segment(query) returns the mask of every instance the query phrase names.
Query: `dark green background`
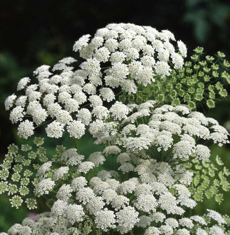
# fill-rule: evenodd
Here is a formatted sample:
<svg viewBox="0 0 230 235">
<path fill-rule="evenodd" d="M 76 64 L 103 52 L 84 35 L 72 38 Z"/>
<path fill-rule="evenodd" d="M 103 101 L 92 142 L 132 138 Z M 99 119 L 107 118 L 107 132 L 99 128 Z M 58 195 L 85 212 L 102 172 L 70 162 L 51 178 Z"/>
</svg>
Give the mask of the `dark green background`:
<svg viewBox="0 0 230 235">
<path fill-rule="evenodd" d="M 8 114 L 4 109 L 3 103 L 5 98 L 16 91 L 17 81 L 22 77 L 31 76 L 34 69 L 43 64 L 47 64 L 52 65 L 60 59 L 67 56 L 76 56 L 72 51 L 72 45 L 78 38 L 84 34 L 94 34 L 97 29 L 105 26 L 109 23 L 129 22 L 141 25 L 148 25 L 154 27 L 159 30 L 168 29 L 173 32 L 178 40 L 180 39 L 187 44 L 190 56 L 195 46 L 204 46 L 206 54 L 213 54 L 220 50 L 226 53 L 228 59 L 230 59 L 230 1 L 218 0 L 153 0 L 149 1 L 125 0 L 64 0 L 41 0 L 37 1 L 29 0 L 20 0 L 16 1 L 4 0 L 0 2 L 0 120 L 1 125 L 0 132 L 1 147 L 0 150 L 0 162 L 7 150 L 7 146 L 11 143 L 19 141 L 16 135 L 15 127 L 8 120 Z M 10 208 L 5 197 L 0 196 L 0 231 L 5 229 L 16 221 L 20 221 L 26 212 L 14 210 Z M 222 103 L 213 111 L 210 114 L 219 120 L 222 125 L 230 118 L 229 103 Z M 224 213 L 228 213 L 229 207 L 224 206 L 220 209 Z M 227 155 L 228 151 L 226 149 L 222 154 Z M 219 206 L 213 205 L 214 209 Z M 226 194 L 226 198 L 230 195 Z"/>
</svg>

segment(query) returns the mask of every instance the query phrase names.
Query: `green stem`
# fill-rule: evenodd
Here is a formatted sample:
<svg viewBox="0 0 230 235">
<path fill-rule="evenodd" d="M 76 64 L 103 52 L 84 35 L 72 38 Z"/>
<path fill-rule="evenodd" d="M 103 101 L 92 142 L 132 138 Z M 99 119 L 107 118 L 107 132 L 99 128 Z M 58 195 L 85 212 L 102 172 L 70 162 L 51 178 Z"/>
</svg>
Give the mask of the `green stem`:
<svg viewBox="0 0 230 235">
<path fill-rule="evenodd" d="M 73 140 L 75 148 L 78 150 L 77 146 L 77 142 L 75 138 L 73 136 Z"/>
</svg>

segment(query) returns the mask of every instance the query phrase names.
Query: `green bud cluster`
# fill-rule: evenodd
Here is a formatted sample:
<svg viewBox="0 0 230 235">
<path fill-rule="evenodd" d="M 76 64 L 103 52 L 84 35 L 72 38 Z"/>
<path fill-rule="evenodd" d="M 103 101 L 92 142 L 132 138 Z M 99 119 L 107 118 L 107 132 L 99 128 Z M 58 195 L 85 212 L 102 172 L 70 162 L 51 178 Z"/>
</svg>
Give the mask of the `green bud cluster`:
<svg viewBox="0 0 230 235">
<path fill-rule="evenodd" d="M 33 191 L 36 184 L 36 177 L 35 173 L 38 168 L 44 163 L 48 161 L 45 148 L 42 146 L 44 142 L 43 138 L 34 138 L 34 146 L 26 145 L 21 145 L 20 149 L 16 144 L 12 144 L 8 147 L 8 151 L 3 162 L 0 166 L 0 194 L 8 193 L 12 206 L 17 208 L 21 206 L 24 201 L 29 209 L 33 209 L 37 208 L 37 201 L 34 195 Z M 58 145 L 55 157 L 58 158 L 64 150 Z"/>
<path fill-rule="evenodd" d="M 184 165 L 185 168 L 192 172 L 193 172 L 194 176 L 193 177 L 193 181 L 190 187 L 189 186 L 190 191 L 193 195 L 195 200 L 198 201 L 203 201 L 205 197 L 206 198 L 208 199 L 213 198 L 220 205 L 223 200 L 223 192 L 225 192 L 229 191 L 230 187 L 230 183 L 228 179 L 230 175 L 230 171 L 224 166 L 224 164 L 219 157 L 217 155 L 215 161 L 207 160 L 209 161 L 203 162 L 202 162 L 196 159 L 192 159 L 192 161 L 185 164 Z"/>
</svg>

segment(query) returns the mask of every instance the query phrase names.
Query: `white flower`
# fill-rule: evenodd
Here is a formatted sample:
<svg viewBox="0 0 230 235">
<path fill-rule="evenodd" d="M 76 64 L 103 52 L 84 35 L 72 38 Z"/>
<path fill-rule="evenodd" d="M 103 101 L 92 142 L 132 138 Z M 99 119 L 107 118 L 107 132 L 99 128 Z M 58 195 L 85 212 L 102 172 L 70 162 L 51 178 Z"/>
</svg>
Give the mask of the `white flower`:
<svg viewBox="0 0 230 235">
<path fill-rule="evenodd" d="M 60 216 L 63 215 L 65 209 L 67 205 L 67 202 L 66 201 L 58 200 L 56 201 L 55 201 L 51 209 L 51 213 L 56 216 Z"/>
<path fill-rule="evenodd" d="M 40 167 L 37 172 L 37 176 L 43 176 L 46 172 L 50 170 L 50 168 L 52 165 L 52 161 L 47 161 L 49 162 L 46 162 L 40 166 Z"/>
<path fill-rule="evenodd" d="M 147 67 L 142 66 L 141 69 L 140 67 L 135 78 L 137 82 L 138 83 L 143 85 L 144 86 L 148 86 L 146 85 L 150 84 L 156 80 L 153 77 L 153 71 L 151 67 L 145 66 Z"/>
<path fill-rule="evenodd" d="M 111 178 L 111 176 L 110 172 L 105 170 L 101 170 L 97 175 L 97 177 L 101 178 L 102 181 L 104 181 L 110 178 Z"/>
<path fill-rule="evenodd" d="M 179 219 L 179 223 L 181 226 L 186 227 L 190 229 L 194 226 L 194 225 L 191 219 L 187 218 L 181 218 L 183 219 Z"/>
<path fill-rule="evenodd" d="M 156 212 L 151 214 L 151 219 L 157 223 L 159 222 L 163 222 L 166 217 L 163 213 L 159 212 Z"/>
<path fill-rule="evenodd" d="M 207 224 L 203 217 L 195 215 L 196 216 L 191 216 L 190 219 L 191 219 L 196 222 L 197 222 L 202 225 L 207 225 Z"/>
<path fill-rule="evenodd" d="M 73 191 L 70 185 L 68 184 L 63 184 L 59 189 L 56 195 L 57 199 L 63 200 L 64 201 L 68 201 L 71 196 L 72 191 Z"/>
<path fill-rule="evenodd" d="M 86 205 L 86 209 L 90 212 L 89 213 L 96 215 L 98 211 L 102 210 L 102 208 L 103 208 L 105 204 L 102 199 L 102 197 L 96 197 L 92 198 Z"/>
<path fill-rule="evenodd" d="M 111 72 L 112 76 L 119 80 L 120 81 L 122 81 L 122 79 L 125 79 L 129 72 L 127 65 L 120 63 L 116 63 L 112 65 Z"/>
<path fill-rule="evenodd" d="M 34 134 L 34 127 L 33 123 L 27 120 L 26 120 L 22 122 L 21 122 L 18 127 L 18 135 L 23 138 L 26 139 Z"/>
<path fill-rule="evenodd" d="M 89 58 L 91 59 L 87 59 L 87 61 L 82 63 L 82 64 L 79 66 L 83 69 L 89 74 L 87 75 L 99 74 L 100 70 L 100 62 L 95 58 Z"/>
<path fill-rule="evenodd" d="M 196 231 L 196 235 L 208 235 L 208 233 L 204 230 L 200 228 L 199 227 Z"/>
<path fill-rule="evenodd" d="M 103 37 L 97 36 L 95 36 L 91 41 L 91 43 L 90 43 L 94 48 L 98 48 L 103 45 L 104 40 Z"/>
<path fill-rule="evenodd" d="M 195 154 L 199 157 L 197 158 L 203 161 L 203 162 L 208 160 L 211 154 L 210 151 L 210 149 L 206 146 L 200 144 L 198 145 L 197 145 L 195 149 Z"/>
<path fill-rule="evenodd" d="M 129 94 L 136 93 L 137 91 L 137 87 L 134 81 L 132 80 L 123 80 L 121 83 L 122 89 L 124 90 Z"/>
<path fill-rule="evenodd" d="M 77 115 L 77 121 L 79 121 L 84 124 L 87 125 L 89 125 L 90 121 L 91 123 L 92 117 L 91 112 L 87 109 L 83 108 L 81 109 L 80 109 Z"/>
<path fill-rule="evenodd" d="M 18 106 L 25 107 L 26 106 L 27 96 L 21 96 L 16 100 L 15 104 Z"/>
<path fill-rule="evenodd" d="M 67 217 L 67 221 L 73 225 L 74 224 L 77 222 L 80 222 L 84 220 L 84 218 L 85 214 L 82 206 L 80 205 L 74 204 L 72 205 L 68 205 L 65 209 L 65 214 L 64 212 L 66 219 Z"/>
<path fill-rule="evenodd" d="M 100 181 L 102 182 L 100 182 L 93 187 L 94 192 L 98 195 L 102 195 L 102 193 L 106 190 L 110 188 L 110 185 L 106 182 Z"/>
<path fill-rule="evenodd" d="M 173 142 L 172 134 L 170 132 L 166 131 L 163 131 L 161 132 L 156 136 L 155 143 L 155 144 L 160 147 L 158 147 L 158 151 L 159 151 L 163 148 L 164 151 L 166 151 L 172 146 Z"/>
<path fill-rule="evenodd" d="M 106 181 L 110 186 L 112 189 L 116 190 L 120 184 L 120 182 L 114 179 L 107 179 Z M 112 175 L 111 172 L 110 174 Z"/>
<path fill-rule="evenodd" d="M 87 94 L 91 94 L 92 95 L 96 94 L 96 88 L 93 84 L 89 83 L 87 83 L 83 88 L 83 89 Z"/>
<path fill-rule="evenodd" d="M 114 154 L 119 154 L 121 151 L 119 147 L 115 146 L 108 146 L 103 150 L 103 154 L 104 152 L 106 156 Z"/>
<path fill-rule="evenodd" d="M 178 41 L 177 42 L 177 43 L 179 50 L 183 57 L 186 57 L 187 55 L 187 48 L 185 44 L 180 40 Z"/>
<path fill-rule="evenodd" d="M 71 99 L 67 99 L 65 102 L 65 108 L 68 112 L 72 113 L 73 112 L 77 112 L 79 107 L 79 106 L 78 102 L 74 99 L 70 98 Z"/>
<path fill-rule="evenodd" d="M 71 183 L 71 186 L 74 191 L 78 190 L 78 189 L 82 188 L 87 185 L 87 181 L 85 177 L 81 176 L 78 177 L 73 179 Z"/>
<path fill-rule="evenodd" d="M 137 187 L 135 189 L 135 194 L 137 197 L 141 195 L 141 194 L 145 195 L 150 194 L 152 194 L 152 188 L 149 184 L 144 183 L 137 185 Z"/>
<path fill-rule="evenodd" d="M 107 108 L 103 106 L 96 106 L 92 111 L 92 112 L 96 118 L 101 119 L 106 119 L 108 116 L 109 112 Z"/>
<path fill-rule="evenodd" d="M 169 59 L 169 55 L 170 55 L 169 51 L 162 48 L 160 48 L 158 52 L 158 57 L 160 61 L 162 61 L 167 62 Z"/>
<path fill-rule="evenodd" d="M 177 69 L 181 69 L 183 67 L 184 61 L 182 57 L 183 56 L 181 56 L 177 53 L 172 53 L 171 58 L 172 56 L 172 61 L 174 65 L 174 68 Z"/>
<path fill-rule="evenodd" d="M 170 68 L 168 64 L 166 62 L 162 61 L 158 61 L 155 65 L 155 67 L 156 73 L 160 75 L 162 79 L 163 78 L 166 76 L 169 76 L 170 74 L 171 69 Z"/>
<path fill-rule="evenodd" d="M 141 227 L 145 228 L 150 225 L 152 221 L 151 217 L 150 217 L 143 215 L 139 217 L 139 221 L 136 225 L 137 227 Z"/>
<path fill-rule="evenodd" d="M 105 157 L 103 156 L 101 152 L 96 152 L 92 153 L 89 157 L 88 160 L 94 163 L 96 165 L 94 166 L 98 166 L 102 164 L 103 164 L 104 160 L 105 162 Z"/>
<path fill-rule="evenodd" d="M 47 136 L 53 138 L 58 138 L 62 137 L 64 129 L 64 125 L 59 122 L 55 121 L 54 121 L 48 125 L 45 130 L 46 130 Z"/>
<path fill-rule="evenodd" d="M 113 198 L 111 204 L 112 207 L 117 211 L 126 206 L 127 205 L 129 205 L 129 199 L 126 197 L 122 195 L 118 195 L 114 197 Z"/>
<path fill-rule="evenodd" d="M 216 221 L 219 225 L 226 224 L 226 222 L 224 218 L 217 212 L 213 210 L 207 209 L 208 212 L 207 216 L 208 214 L 208 218 L 209 217 Z"/>
<path fill-rule="evenodd" d="M 14 102 L 17 97 L 14 93 L 13 95 L 7 97 L 4 104 L 5 104 L 5 109 L 8 110 L 12 107 Z"/>
<path fill-rule="evenodd" d="M 76 41 L 73 47 L 73 49 L 75 52 L 79 50 L 83 47 L 88 45 L 88 43 L 90 36 L 88 33 L 87 35 L 83 35 L 80 39 L 77 40 L 79 41 Z"/>
<path fill-rule="evenodd" d="M 88 187 L 86 188 L 81 188 L 77 191 L 76 195 L 76 199 L 82 203 L 84 205 L 90 201 L 94 196 L 95 198 L 95 195 L 92 189 Z"/>
<path fill-rule="evenodd" d="M 113 89 L 107 88 L 101 88 L 100 91 L 100 95 L 102 96 L 103 100 L 107 101 L 108 102 L 109 102 L 115 99 L 115 95 L 113 91 L 111 90 Z"/>
<path fill-rule="evenodd" d="M 112 64 L 118 63 L 122 63 L 125 59 L 125 57 L 126 57 L 124 53 L 122 52 L 117 51 L 117 52 L 112 53 L 110 57 L 110 62 L 111 60 Z"/>
<path fill-rule="evenodd" d="M 188 230 L 184 228 L 182 229 L 177 230 L 177 233 L 175 234 L 180 235 L 190 235 L 190 234 L 189 230 Z"/>
<path fill-rule="evenodd" d="M 175 213 L 175 209 L 177 205 L 176 197 L 174 197 L 171 193 L 167 192 L 161 195 L 160 196 L 158 202 L 160 206 L 164 211 L 165 209 L 168 214 L 173 214 Z"/>
<path fill-rule="evenodd" d="M 84 93 L 80 91 L 80 92 L 75 93 L 73 98 L 77 101 L 79 105 L 80 105 L 86 102 L 87 98 L 85 94 Z"/>
<path fill-rule="evenodd" d="M 37 123 L 35 124 L 38 125 L 39 125 L 45 121 L 48 116 L 48 114 L 46 110 L 42 108 L 37 108 L 39 109 L 35 109 L 32 114 L 33 122 Z"/>
<path fill-rule="evenodd" d="M 64 124 L 64 125 L 72 121 L 72 118 L 69 112 L 65 110 L 61 110 L 57 112 L 55 116 L 58 122 Z"/>
<path fill-rule="evenodd" d="M 173 228 L 177 228 L 179 225 L 177 220 L 173 218 L 167 218 L 165 221 L 165 223 Z"/>
<path fill-rule="evenodd" d="M 52 118 L 55 117 L 58 112 L 62 110 L 61 106 L 57 103 L 50 103 L 49 105 L 48 103 L 47 110 L 48 113 Z M 27 112 L 28 114 L 28 111 Z"/>
<path fill-rule="evenodd" d="M 78 170 L 76 170 L 80 173 L 83 172 L 85 174 L 90 170 L 94 168 L 95 166 L 95 164 L 94 163 L 89 161 L 85 161 L 85 162 L 80 163 L 78 167 Z"/>
<path fill-rule="evenodd" d="M 163 225 L 158 229 L 160 230 L 162 234 L 167 235 L 172 235 L 173 233 L 173 228 L 171 226 L 167 225 Z"/>
<path fill-rule="evenodd" d="M 12 123 L 16 123 L 20 121 L 22 121 L 23 118 L 25 114 L 24 109 L 23 107 L 19 106 L 16 107 L 12 109 L 10 114 L 10 118 L 9 118 Z"/>
<path fill-rule="evenodd" d="M 145 231 L 144 235 L 154 235 L 152 234 L 157 235 L 161 234 L 161 233 L 157 227 L 150 227 Z"/>
<path fill-rule="evenodd" d="M 139 214 L 133 207 L 129 206 L 122 209 L 118 212 L 116 213 L 117 223 L 118 223 L 117 230 L 119 232 L 122 234 L 126 233 L 134 228 L 135 224 L 139 222 L 138 214 Z"/>
<path fill-rule="evenodd" d="M 30 78 L 29 77 L 25 77 L 21 79 L 20 80 L 18 83 L 17 87 L 17 91 L 24 89 L 29 82 L 30 82 Z"/>
<path fill-rule="evenodd" d="M 58 62 L 65 64 L 70 64 L 75 62 L 78 60 L 76 60 L 72 57 L 66 57 L 62 59 Z"/>
<path fill-rule="evenodd" d="M 35 193 L 36 195 L 40 195 L 49 194 L 49 193 L 53 188 L 55 186 L 55 182 L 53 181 L 49 178 L 41 180 L 36 186 L 35 189 Z"/>
<path fill-rule="evenodd" d="M 127 162 L 131 160 L 130 156 L 126 153 L 120 153 L 117 158 L 118 159 L 116 159 L 118 163 L 122 163 L 120 164 Z"/>
<path fill-rule="evenodd" d="M 111 203 L 111 202 L 117 195 L 116 191 L 112 189 L 107 189 L 103 192 L 102 197 L 105 201 L 107 204 Z"/>
<path fill-rule="evenodd" d="M 120 193 L 124 195 L 132 193 L 135 189 L 136 188 L 136 184 L 134 182 L 127 180 L 129 181 L 125 181 L 121 183 L 118 189 Z"/>
<path fill-rule="evenodd" d="M 97 75 L 92 75 L 88 78 L 90 82 L 91 83 L 95 86 L 98 87 L 96 86 L 102 85 L 101 73 Z"/>
<path fill-rule="evenodd" d="M 55 172 L 53 177 L 54 181 L 56 181 L 62 178 L 64 178 L 62 177 L 66 174 L 68 174 L 69 168 L 70 167 L 65 166 L 58 168 Z"/>
<path fill-rule="evenodd" d="M 100 47 L 102 48 L 98 49 L 95 51 L 95 55 L 94 55 L 97 60 L 103 62 L 107 62 L 110 54 L 110 51 L 105 47 Z"/>
<path fill-rule="evenodd" d="M 123 174 L 127 174 L 126 173 L 134 171 L 134 167 L 135 168 L 131 163 L 127 162 L 123 163 L 118 169 L 118 170 L 122 171 Z"/>
<path fill-rule="evenodd" d="M 113 211 L 105 209 L 105 210 L 98 211 L 96 214 L 95 219 L 96 227 L 103 230 L 103 231 L 107 232 L 109 229 L 110 228 L 116 228 L 115 222 L 116 222 L 115 216 Z"/>
<path fill-rule="evenodd" d="M 181 141 L 179 142 L 175 144 L 174 143 L 173 150 L 173 154 L 175 158 L 180 157 L 178 158 L 183 158 L 188 159 L 190 155 L 194 153 L 194 148 L 195 146 L 190 143 L 192 142 L 186 141 Z"/>
<path fill-rule="evenodd" d="M 140 194 L 137 198 L 137 199 L 134 205 L 135 205 L 135 206 L 138 210 L 143 211 L 149 213 L 151 210 L 151 212 L 155 212 L 156 210 L 157 204 L 158 206 L 157 201 L 153 195 L 149 194 Z"/>
<path fill-rule="evenodd" d="M 211 227 L 210 230 L 210 235 L 218 235 L 216 234 L 221 235 L 225 235 L 224 231 L 218 226 L 215 225 Z"/>
<path fill-rule="evenodd" d="M 67 125 L 67 131 L 69 132 L 70 136 L 71 137 L 75 137 L 73 138 L 80 139 L 85 133 L 85 125 L 79 121 L 75 121 L 75 120 L 71 122 Z"/>
<path fill-rule="evenodd" d="M 117 40 L 113 39 L 114 38 L 109 38 L 109 39 L 105 41 L 105 46 L 110 52 L 114 52 L 118 47 L 118 43 Z"/>
</svg>

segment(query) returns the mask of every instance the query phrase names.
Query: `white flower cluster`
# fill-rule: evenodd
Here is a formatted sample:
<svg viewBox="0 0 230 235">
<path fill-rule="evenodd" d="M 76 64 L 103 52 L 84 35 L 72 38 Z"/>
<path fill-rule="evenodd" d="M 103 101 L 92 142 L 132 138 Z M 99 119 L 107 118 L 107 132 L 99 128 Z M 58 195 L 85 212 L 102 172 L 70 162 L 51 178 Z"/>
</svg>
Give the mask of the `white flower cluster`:
<svg viewBox="0 0 230 235">
<path fill-rule="evenodd" d="M 120 107 L 115 109 L 116 103 L 110 108 L 109 116 L 116 120 L 112 122 L 94 121 L 90 126 L 89 130 L 93 137 L 97 138 L 96 143 L 111 143 L 125 149 L 130 152 L 143 155 L 143 150 L 145 150 L 148 155 L 153 146 L 159 152 L 167 152 L 168 150 L 172 151 L 172 157 L 170 158 L 176 159 L 178 158 L 187 159 L 191 156 L 196 156 L 199 160 L 204 161 L 208 160 L 210 156 L 210 151 L 208 147 L 202 144 L 199 144 L 199 140 L 210 140 L 216 143 L 220 146 L 229 142 L 228 139 L 228 133 L 226 129 L 218 124 L 214 119 L 205 117 L 202 113 L 196 112 L 192 112 L 185 106 L 181 105 L 174 107 L 170 105 L 164 105 L 158 108 L 154 108 L 154 101 L 148 101 L 138 106 L 130 105 L 126 106 L 126 112 L 124 115 L 125 105 L 123 104 L 119 104 Z M 138 120 L 144 120 L 145 124 L 138 124 Z M 117 118 L 120 122 L 116 122 Z"/>
<path fill-rule="evenodd" d="M 79 176 L 73 175 L 68 175 L 73 181 L 69 184 L 64 183 L 63 174 L 66 174 L 71 167 L 63 165 L 55 171 L 53 179 L 47 177 L 45 173 L 51 168 L 52 163 L 48 162 L 38 169 L 38 175 L 45 176 L 40 181 L 36 187 L 40 194 L 45 193 L 52 187 L 55 181 L 59 187 L 55 188 L 57 200 L 54 202 L 50 212 L 45 213 L 38 215 L 35 219 L 27 218 L 21 224 L 16 224 L 9 229 L 8 234 L 72 234 L 73 230 L 77 234 L 81 233 L 79 225 L 90 218 L 95 222 L 96 228 L 104 232 L 108 232 L 114 229 L 121 234 L 125 234 L 136 228 L 140 228 L 144 229 L 146 235 L 151 234 L 188 234 L 192 231 L 196 234 L 216 234 L 225 234 L 224 226 L 226 222 L 222 216 L 217 212 L 209 209 L 206 216 L 210 218 L 207 220 L 200 216 L 185 217 L 186 210 L 196 207 L 196 202 L 191 198 L 191 194 L 187 187 L 191 184 L 192 176 L 189 172 L 179 167 L 173 167 L 164 162 L 157 162 L 153 159 L 147 160 L 128 153 L 119 151 L 112 147 L 110 152 L 107 150 L 103 152 L 118 154 L 117 161 L 121 163 L 120 172 L 102 170 L 96 175 L 86 174 L 97 166 L 93 163 L 98 161 L 98 165 L 103 163 L 104 159 L 102 151 L 93 153 L 87 161 L 82 159 L 77 161 L 72 168 L 78 173 L 84 163 L 84 169 L 89 168 L 83 172 L 80 172 Z M 75 149 L 69 149 L 64 152 L 62 158 L 67 163 L 70 158 L 78 155 Z M 132 174 L 132 176 L 122 181 L 122 174 L 126 173 L 127 167 Z M 218 225 L 209 226 L 209 220 L 214 221 Z M 62 182 L 61 187 L 59 182 Z"/>
<path fill-rule="evenodd" d="M 24 91 L 24 95 L 18 97 L 14 94 L 8 97 L 5 102 L 5 106 L 6 110 L 11 110 L 10 115 L 10 119 L 12 123 L 19 123 L 18 128 L 18 135 L 26 139 L 34 134 L 34 128 L 48 121 L 52 122 L 46 128 L 47 137 L 60 138 L 66 128 L 71 137 L 80 138 L 85 134 L 85 126 L 91 122 L 92 118 L 101 119 L 107 118 L 108 112 L 107 108 L 103 106 L 103 102 L 110 102 L 115 100 L 114 88 L 119 87 L 130 94 L 137 92 L 138 84 L 146 86 L 152 83 L 159 77 L 169 76 L 171 69 L 181 69 L 183 65 L 183 58 L 187 54 L 186 47 L 183 42 L 178 41 L 178 50 L 170 43 L 175 40 L 174 35 L 166 29 L 159 33 L 155 28 L 138 26 L 131 24 L 111 24 L 103 28 L 98 30 L 89 43 L 89 35 L 85 35 L 76 42 L 73 47 L 74 51 L 79 51 L 80 57 L 84 60 L 77 69 L 71 66 L 76 60 L 70 56 L 60 60 L 51 70 L 50 66 L 44 65 L 37 68 L 34 73 L 38 80 L 38 84 L 30 84 L 31 79 L 27 77 L 21 79 L 18 84 L 17 91 Z M 117 103 L 110 111 L 115 114 L 120 107 L 123 111 L 119 116 L 114 115 L 116 120 L 124 118 L 127 113 L 126 108 Z M 89 109 L 82 106 L 88 105 Z"/>
<path fill-rule="evenodd" d="M 8 230 L 8 235 L 35 235 L 88 234 L 94 229 L 94 234 L 109 234 L 114 233 L 125 234 L 136 230 L 145 235 L 171 234 L 184 235 L 190 234 L 203 235 L 225 234 L 226 220 L 217 211 L 207 210 L 207 215 L 186 217 L 187 211 L 193 209 L 197 204 L 189 190 L 193 180 L 193 172 L 185 169 L 177 163 L 182 160 L 187 162 L 193 158 L 199 163 L 208 160 L 210 156 L 210 150 L 203 141 L 210 141 L 221 146 L 229 142 L 228 133 L 215 119 L 205 117 L 202 113 L 188 110 L 187 106 L 158 105 L 153 99 L 140 104 L 126 104 L 116 99 L 119 94 L 132 95 L 137 93 L 139 88 L 145 87 L 170 75 L 172 71 L 183 68 L 184 59 L 187 55 L 187 49 L 183 41 L 176 41 L 173 34 L 167 30 L 158 31 L 154 28 L 121 23 L 108 25 L 104 28 L 98 30 L 94 36 L 84 35 L 74 44 L 73 50 L 78 52 L 82 60 L 76 69 L 74 65 L 75 59 L 67 56 L 52 67 L 43 64 L 34 71 L 38 84 L 30 84 L 31 79 L 27 77 L 21 79 L 16 89 L 24 94 L 18 97 L 14 93 L 5 100 L 5 108 L 10 111 L 10 119 L 13 124 L 18 124 L 18 135 L 26 139 L 34 134 L 34 129 L 40 125 L 48 123 L 45 129 L 47 136 L 53 138 L 61 138 L 65 130 L 71 138 L 79 139 L 89 132 L 95 140 L 95 144 L 105 144 L 104 150 L 92 153 L 86 158 L 73 148 L 67 150 L 58 145 L 56 149 L 56 155 L 51 159 L 46 157 L 43 147 L 39 147 L 38 154 L 42 161 L 32 166 L 38 171 L 34 175 L 29 170 L 23 171 L 19 165 L 13 166 L 17 172 L 11 178 L 17 183 L 21 172 L 33 178 L 31 186 L 36 197 L 47 196 L 52 202 L 50 211 L 36 216 L 35 220 L 27 217 L 21 224 L 16 224 Z M 5 183 L 10 173 L 9 166 L 4 162 L 6 169 L 0 170 L 0 176 L 5 181 L 0 184 L 0 193 L 8 190 L 10 194 L 17 194 L 17 187 L 9 186 Z M 37 153 L 31 152 L 24 164 L 28 166 L 35 160 Z M 22 204 L 22 199 L 15 195 L 11 198 L 11 203 L 18 207 Z M 21 155 L 16 155 L 17 149 L 11 145 L 13 154 L 8 156 L 17 162 Z M 28 195 L 28 188 L 20 186 L 19 190 L 22 196 Z M 103 166 L 106 161 L 114 166 L 108 169 Z M 22 181 L 28 186 L 29 179 Z M 118 167 L 114 170 L 116 163 Z"/>
</svg>

